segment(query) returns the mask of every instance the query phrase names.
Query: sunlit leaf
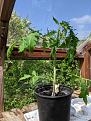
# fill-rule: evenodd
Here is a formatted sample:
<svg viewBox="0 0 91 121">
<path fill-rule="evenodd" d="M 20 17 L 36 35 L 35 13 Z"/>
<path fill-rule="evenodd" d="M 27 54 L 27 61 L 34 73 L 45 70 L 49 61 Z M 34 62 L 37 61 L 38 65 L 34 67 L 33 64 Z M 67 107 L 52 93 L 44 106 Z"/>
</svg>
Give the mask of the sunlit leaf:
<svg viewBox="0 0 91 121">
<path fill-rule="evenodd" d="M 87 105 L 87 95 L 89 95 L 88 90 L 88 88 L 86 84 L 85 80 L 81 80 L 81 86 L 80 84 L 81 89 L 80 98 L 83 98 L 84 101 Z"/>
<path fill-rule="evenodd" d="M 22 51 L 28 50 L 32 52 L 35 47 L 37 44 L 38 39 L 39 37 L 39 33 L 35 32 L 36 33 L 31 33 L 27 36 L 23 38 L 22 37 L 22 41 L 20 41 L 19 52 L 24 52 Z"/>
<path fill-rule="evenodd" d="M 24 52 L 24 51 L 27 47 L 27 43 L 25 37 L 24 37 L 20 40 L 19 51 L 20 52 Z"/>
<path fill-rule="evenodd" d="M 18 80 L 21 80 L 19 81 L 28 79 L 32 76 L 25 74 L 24 74 L 25 75 Z"/>
<path fill-rule="evenodd" d="M 9 59 L 15 46 L 16 46 L 16 42 L 14 43 L 9 45 L 9 47 L 7 51 L 7 58 Z"/>
</svg>

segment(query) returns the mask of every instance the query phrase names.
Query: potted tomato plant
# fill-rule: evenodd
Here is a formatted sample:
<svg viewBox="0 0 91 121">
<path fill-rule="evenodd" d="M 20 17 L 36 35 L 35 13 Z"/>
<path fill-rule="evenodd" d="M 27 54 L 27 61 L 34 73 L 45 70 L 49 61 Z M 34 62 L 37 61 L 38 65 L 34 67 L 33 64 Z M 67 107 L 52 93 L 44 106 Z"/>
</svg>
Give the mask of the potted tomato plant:
<svg viewBox="0 0 91 121">
<path fill-rule="evenodd" d="M 37 89 L 36 87 L 37 102 L 38 100 L 39 117 L 40 121 L 69 121 L 70 119 L 70 109 L 71 97 L 73 90 L 69 87 L 64 86 L 57 83 L 56 78 L 56 70 L 57 72 L 56 63 L 57 58 L 56 53 L 58 48 L 66 48 L 67 50 L 67 58 L 66 56 L 65 61 L 67 61 L 68 65 L 71 66 L 71 65 L 74 60 L 74 59 L 76 52 L 76 48 L 78 40 L 77 36 L 76 38 L 74 31 L 73 33 L 73 29 L 69 24 L 69 23 L 64 21 L 60 22 L 58 22 L 58 20 L 53 17 L 54 22 L 58 25 L 58 27 L 57 31 L 50 31 L 45 35 L 41 38 L 43 38 L 43 44 L 44 48 L 51 48 L 51 52 L 50 54 L 52 58 L 53 62 L 53 73 L 54 71 L 53 78 L 53 85 L 49 85 L 39 86 Z"/>
</svg>

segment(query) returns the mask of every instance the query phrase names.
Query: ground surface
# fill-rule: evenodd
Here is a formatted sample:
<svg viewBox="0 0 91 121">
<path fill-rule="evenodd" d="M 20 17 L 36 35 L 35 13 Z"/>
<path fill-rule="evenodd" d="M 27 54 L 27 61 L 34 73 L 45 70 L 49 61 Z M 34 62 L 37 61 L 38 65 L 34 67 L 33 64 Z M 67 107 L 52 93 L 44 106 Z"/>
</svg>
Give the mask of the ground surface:
<svg viewBox="0 0 91 121">
<path fill-rule="evenodd" d="M 36 103 L 34 103 L 27 106 L 24 106 L 21 110 L 19 109 L 12 109 L 11 111 L 7 112 L 2 112 L 2 114 L 0 116 L 0 121 L 39 121 L 39 119 L 37 107 Z M 88 97 L 88 103 L 89 104 L 85 105 L 82 99 L 77 96 L 79 94 L 79 90 L 77 93 L 77 90 L 75 95 L 75 92 L 73 96 L 71 96 L 75 99 L 72 99 L 71 104 L 71 112 L 70 121 L 91 121 L 91 96 Z"/>
<path fill-rule="evenodd" d="M 88 103 L 86 106 L 82 98 L 75 98 L 71 100 L 71 108 L 70 121 L 91 121 L 91 96 L 88 96 Z M 25 119 L 27 120 L 25 121 L 39 121 L 38 109 L 37 111 L 37 109 L 35 110 L 24 114 Z"/>
</svg>

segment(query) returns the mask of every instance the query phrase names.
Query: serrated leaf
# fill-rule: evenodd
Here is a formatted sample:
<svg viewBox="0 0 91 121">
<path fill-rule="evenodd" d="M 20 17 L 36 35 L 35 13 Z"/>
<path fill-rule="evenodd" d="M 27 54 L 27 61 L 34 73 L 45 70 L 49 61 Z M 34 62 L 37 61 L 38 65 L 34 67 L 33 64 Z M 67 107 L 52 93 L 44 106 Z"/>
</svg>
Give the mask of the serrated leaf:
<svg viewBox="0 0 91 121">
<path fill-rule="evenodd" d="M 39 33 L 35 32 L 33 33 L 31 33 L 27 36 L 22 38 L 21 43 L 20 41 L 19 52 L 25 52 L 23 51 L 28 50 L 32 52 L 35 47 L 36 46 L 39 35 Z"/>
<path fill-rule="evenodd" d="M 31 51 L 32 52 L 35 47 L 36 46 L 39 35 L 39 33 L 35 32 L 36 33 L 32 33 L 27 37 L 28 43 L 28 47 L 29 51 Z"/>
<path fill-rule="evenodd" d="M 37 38 L 35 36 L 31 36 L 27 38 L 28 40 L 28 47 L 29 51 L 31 51 L 32 52 L 36 45 Z"/>
<path fill-rule="evenodd" d="M 24 51 L 27 47 L 27 43 L 25 37 L 20 40 L 21 41 L 19 47 L 19 52 L 24 52 Z"/>
</svg>

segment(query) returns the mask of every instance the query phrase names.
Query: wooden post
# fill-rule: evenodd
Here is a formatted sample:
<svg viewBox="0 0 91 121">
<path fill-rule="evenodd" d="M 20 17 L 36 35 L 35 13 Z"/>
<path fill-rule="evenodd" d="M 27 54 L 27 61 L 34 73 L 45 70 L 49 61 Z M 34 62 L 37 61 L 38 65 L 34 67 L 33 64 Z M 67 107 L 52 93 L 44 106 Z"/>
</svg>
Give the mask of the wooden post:
<svg viewBox="0 0 91 121">
<path fill-rule="evenodd" d="M 80 62 L 80 73 L 82 77 L 89 79 L 91 79 L 91 73 L 90 75 L 91 71 L 90 72 L 91 68 L 90 65 L 91 67 L 91 61 L 90 63 L 91 59 L 91 41 L 89 40 L 84 42 L 77 48 L 77 50 L 78 54 L 82 54 L 83 56 L 83 58 Z"/>
<path fill-rule="evenodd" d="M 1 113 L 4 109 L 3 104 L 3 96 L 4 98 L 3 91 L 3 59 L 4 58 L 0 57 L 0 111 Z M 1 55 L 1 51 L 0 53 Z"/>
<path fill-rule="evenodd" d="M 84 58 L 81 62 L 80 71 L 81 72 L 81 76 L 87 79 L 90 79 L 91 78 L 90 75 L 90 56 L 89 49 L 87 52 L 86 50 L 84 54 Z"/>
<path fill-rule="evenodd" d="M 6 44 L 7 36 L 6 36 L 8 32 L 8 23 L 6 23 L 0 22 L 0 112 L 2 112 L 4 108 L 3 105 L 3 96 L 4 98 L 3 91 L 3 67 L 5 54 Z"/>
<path fill-rule="evenodd" d="M 3 93 L 3 67 L 5 55 L 6 44 L 7 40 L 8 28 L 9 22 L 11 15 L 15 2 L 15 0 L 0 0 L 0 115 L 3 110 L 3 96 L 4 98 Z"/>
</svg>

